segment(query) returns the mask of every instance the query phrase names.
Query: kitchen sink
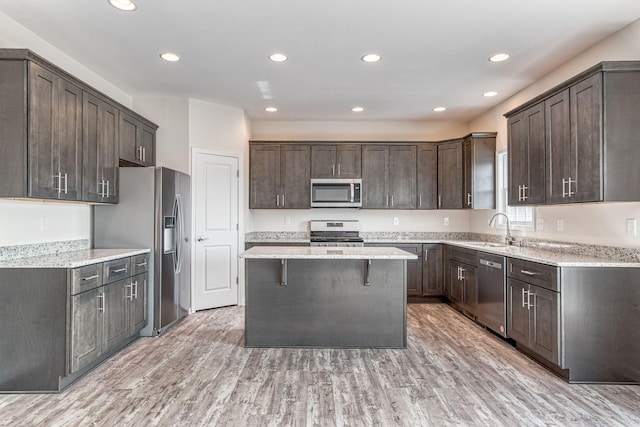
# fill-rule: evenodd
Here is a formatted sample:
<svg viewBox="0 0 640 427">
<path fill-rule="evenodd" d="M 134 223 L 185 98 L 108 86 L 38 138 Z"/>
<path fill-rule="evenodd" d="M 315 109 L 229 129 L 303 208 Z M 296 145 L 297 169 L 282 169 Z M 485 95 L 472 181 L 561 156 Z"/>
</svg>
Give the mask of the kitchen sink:
<svg viewBox="0 0 640 427">
<path fill-rule="evenodd" d="M 497 248 L 508 247 L 508 245 L 502 243 L 490 242 L 480 242 L 473 241 L 471 242 L 464 242 L 464 243 L 472 246 L 481 247 L 495 247 Z"/>
</svg>

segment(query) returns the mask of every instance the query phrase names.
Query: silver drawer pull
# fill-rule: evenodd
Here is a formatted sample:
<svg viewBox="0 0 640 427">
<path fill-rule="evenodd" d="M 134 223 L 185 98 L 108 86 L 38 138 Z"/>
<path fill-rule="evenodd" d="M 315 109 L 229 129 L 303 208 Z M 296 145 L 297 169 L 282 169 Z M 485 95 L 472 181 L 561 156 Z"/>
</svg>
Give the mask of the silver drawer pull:
<svg viewBox="0 0 640 427">
<path fill-rule="evenodd" d="M 82 279 L 83 281 L 87 281 L 92 280 L 99 278 L 99 275 L 97 274 L 95 275 L 83 278 Z"/>
<path fill-rule="evenodd" d="M 524 274 L 529 276 L 533 276 L 537 275 L 537 273 L 526 270 L 520 270 L 520 272 Z"/>
<path fill-rule="evenodd" d="M 118 273 L 125 272 L 127 270 L 125 266 L 124 268 L 116 269 L 117 270 L 112 270 L 112 273 Z"/>
<path fill-rule="evenodd" d="M 145 262 L 136 264 L 136 267 L 142 267 L 147 265 L 147 264 L 146 260 Z"/>
</svg>

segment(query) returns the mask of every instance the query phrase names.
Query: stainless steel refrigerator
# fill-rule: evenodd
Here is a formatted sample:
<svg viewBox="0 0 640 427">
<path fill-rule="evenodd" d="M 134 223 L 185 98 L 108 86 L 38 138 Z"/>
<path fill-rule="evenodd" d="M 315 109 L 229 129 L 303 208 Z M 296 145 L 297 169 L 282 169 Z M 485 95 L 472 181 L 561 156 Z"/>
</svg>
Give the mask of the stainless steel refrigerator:
<svg viewBox="0 0 640 427">
<path fill-rule="evenodd" d="M 191 210 L 190 179 L 189 175 L 163 167 L 124 167 L 119 169 L 120 181 L 120 202 L 116 205 L 94 207 L 94 223 L 93 244 L 95 248 L 135 248 L 142 247 L 151 249 L 149 272 L 149 285 L 148 305 L 149 323 L 140 334 L 144 336 L 157 336 L 189 313 L 191 292 L 190 220 Z"/>
</svg>

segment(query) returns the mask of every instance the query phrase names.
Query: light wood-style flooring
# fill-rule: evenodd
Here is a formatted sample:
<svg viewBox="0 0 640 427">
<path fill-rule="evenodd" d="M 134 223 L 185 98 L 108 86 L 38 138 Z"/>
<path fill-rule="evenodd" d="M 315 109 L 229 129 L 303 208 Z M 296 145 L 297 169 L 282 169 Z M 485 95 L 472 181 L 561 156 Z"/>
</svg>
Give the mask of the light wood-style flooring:
<svg viewBox="0 0 640 427">
<path fill-rule="evenodd" d="M 616 385 L 570 385 L 444 304 L 411 304 L 408 311 L 408 346 L 407 350 L 335 349 L 248 349 L 243 347 L 243 307 L 232 307 L 195 313 L 158 338 L 141 338 L 58 395 L 0 395 L 0 425 L 5 426 L 410 426 L 640 426 L 640 387 Z"/>
</svg>

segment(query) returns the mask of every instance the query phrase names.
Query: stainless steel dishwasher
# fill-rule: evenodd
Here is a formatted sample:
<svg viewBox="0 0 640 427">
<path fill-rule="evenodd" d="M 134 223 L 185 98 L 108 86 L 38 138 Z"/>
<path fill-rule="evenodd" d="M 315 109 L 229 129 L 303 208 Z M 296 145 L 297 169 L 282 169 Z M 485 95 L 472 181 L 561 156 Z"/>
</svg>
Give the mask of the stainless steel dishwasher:
<svg viewBox="0 0 640 427">
<path fill-rule="evenodd" d="M 480 252 L 478 256 L 479 261 L 478 266 L 478 271 L 477 318 L 478 322 L 502 336 L 506 338 L 506 257 Z"/>
</svg>

